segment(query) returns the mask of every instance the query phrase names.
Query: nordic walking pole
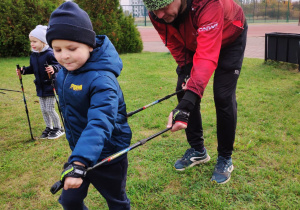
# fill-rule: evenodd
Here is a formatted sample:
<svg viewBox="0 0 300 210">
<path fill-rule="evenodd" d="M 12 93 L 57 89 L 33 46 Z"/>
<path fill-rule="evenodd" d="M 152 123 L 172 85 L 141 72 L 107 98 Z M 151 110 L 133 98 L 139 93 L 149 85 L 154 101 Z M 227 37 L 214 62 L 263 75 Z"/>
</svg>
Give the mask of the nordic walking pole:
<svg viewBox="0 0 300 210">
<path fill-rule="evenodd" d="M 143 139 L 125 149 L 106 158 L 92 167 L 87 168 L 87 169 L 84 175 L 83 176 L 85 177 L 87 173 L 95 168 L 100 166 L 107 162 L 109 162 L 122 155 L 126 153 L 135 148 L 144 144 L 148 141 L 170 130 L 172 128 L 167 128 L 145 139 Z M 50 192 L 53 194 L 57 193 L 64 185 L 64 184 L 61 180 L 57 182 L 51 187 Z"/>
<path fill-rule="evenodd" d="M 178 91 L 176 91 L 176 92 L 166 96 L 147 105 L 144 106 L 134 111 L 127 113 L 127 117 L 129 117 L 147 108 L 156 104 L 169 98 L 185 90 L 182 89 Z"/>
<path fill-rule="evenodd" d="M 25 96 L 23 85 L 21 73 L 21 71 L 20 73 L 21 69 L 19 65 L 20 64 L 17 64 L 18 74 L 21 86 L 21 89 L 23 93 L 23 99 L 25 107 L 25 109 L 27 116 L 29 127 L 32 141 L 33 140 L 34 140 L 32 133 L 32 131 L 30 121 L 28 110 Z"/>
<path fill-rule="evenodd" d="M 13 90 L 0 88 L 0 90 L 8 91 L 17 92 L 23 92 L 21 91 Z"/>
<path fill-rule="evenodd" d="M 63 118 L 60 107 L 56 92 L 54 83 L 52 77 L 51 73 L 48 73 L 48 76 L 51 81 L 51 85 L 53 89 L 54 95 L 58 108 L 59 112 L 64 128 L 65 132 L 66 131 L 65 126 L 64 118 Z M 46 64 L 43 65 L 46 67 L 48 67 L 48 63 L 46 61 Z"/>
</svg>

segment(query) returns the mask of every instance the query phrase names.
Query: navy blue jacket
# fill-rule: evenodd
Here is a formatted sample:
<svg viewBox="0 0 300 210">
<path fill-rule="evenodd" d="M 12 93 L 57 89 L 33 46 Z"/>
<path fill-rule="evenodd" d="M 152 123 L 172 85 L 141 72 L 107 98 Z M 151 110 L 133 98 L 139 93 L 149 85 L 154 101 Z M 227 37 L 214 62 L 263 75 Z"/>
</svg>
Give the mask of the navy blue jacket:
<svg viewBox="0 0 300 210">
<path fill-rule="evenodd" d="M 57 92 L 59 96 L 59 100 L 66 126 L 66 137 L 69 143 L 72 153 L 69 159 L 69 162 L 79 161 L 87 166 L 92 166 L 103 159 L 128 147 L 132 136 L 131 130 L 127 122 L 126 104 L 124 100 L 122 91 L 117 80 L 123 66 L 121 59 L 107 36 L 101 35 L 96 36 L 96 46 L 87 62 L 80 68 L 74 71 L 68 71 L 63 67 L 58 74 L 57 79 Z M 115 162 L 125 157 L 124 155 L 110 162 Z"/>
<path fill-rule="evenodd" d="M 52 87 L 47 72 L 46 73 L 44 64 L 48 63 L 48 65 L 52 65 L 55 71 L 57 72 L 61 67 L 58 63 L 54 56 L 53 51 L 50 47 L 48 49 L 44 51 L 39 53 L 33 51 L 30 57 L 30 66 L 23 68 L 23 72 L 22 73 L 23 75 L 30 74 L 34 74 L 35 78 L 34 82 L 36 86 L 36 88 L 37 96 L 41 97 L 54 96 L 53 88 Z M 55 79 L 55 73 L 52 78 Z"/>
</svg>

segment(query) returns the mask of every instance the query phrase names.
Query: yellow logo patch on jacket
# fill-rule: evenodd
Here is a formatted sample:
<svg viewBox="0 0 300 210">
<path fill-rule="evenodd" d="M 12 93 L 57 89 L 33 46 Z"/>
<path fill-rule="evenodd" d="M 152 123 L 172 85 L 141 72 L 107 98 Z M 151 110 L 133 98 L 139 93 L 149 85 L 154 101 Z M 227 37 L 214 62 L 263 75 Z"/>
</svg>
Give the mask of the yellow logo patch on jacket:
<svg viewBox="0 0 300 210">
<path fill-rule="evenodd" d="M 73 89 L 75 91 L 81 91 L 82 89 L 82 85 L 79 85 L 71 84 L 70 89 Z"/>
</svg>

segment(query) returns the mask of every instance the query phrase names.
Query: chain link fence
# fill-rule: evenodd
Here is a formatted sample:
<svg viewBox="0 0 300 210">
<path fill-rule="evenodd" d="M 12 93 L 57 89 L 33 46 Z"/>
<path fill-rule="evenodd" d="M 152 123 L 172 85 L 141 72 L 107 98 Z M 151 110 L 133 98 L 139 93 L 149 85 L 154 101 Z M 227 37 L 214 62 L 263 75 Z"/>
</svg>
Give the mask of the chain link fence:
<svg viewBox="0 0 300 210">
<path fill-rule="evenodd" d="M 247 19 L 247 23 L 264 23 L 285 22 L 300 22 L 300 0 L 235 0 L 243 9 Z M 126 16 L 127 15 L 132 15 L 135 19 L 135 24 L 138 26 L 152 26 L 152 25 L 148 16 L 148 12 L 144 5 L 140 4 L 141 5 L 121 5 Z"/>
</svg>

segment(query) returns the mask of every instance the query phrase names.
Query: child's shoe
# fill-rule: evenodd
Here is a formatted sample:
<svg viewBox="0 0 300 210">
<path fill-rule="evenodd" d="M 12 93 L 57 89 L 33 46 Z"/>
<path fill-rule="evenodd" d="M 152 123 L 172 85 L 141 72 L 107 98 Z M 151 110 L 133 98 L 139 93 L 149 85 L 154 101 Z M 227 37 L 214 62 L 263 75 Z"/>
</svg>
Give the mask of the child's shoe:
<svg viewBox="0 0 300 210">
<path fill-rule="evenodd" d="M 48 136 L 51 130 L 49 127 L 45 127 L 47 128 L 45 129 L 40 137 L 40 139 L 46 139 Z"/>
<path fill-rule="evenodd" d="M 48 136 L 48 139 L 56 139 L 60 137 L 66 133 L 61 129 L 57 128 L 53 128 L 50 132 Z"/>
</svg>

